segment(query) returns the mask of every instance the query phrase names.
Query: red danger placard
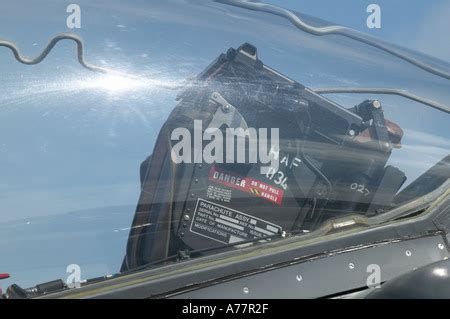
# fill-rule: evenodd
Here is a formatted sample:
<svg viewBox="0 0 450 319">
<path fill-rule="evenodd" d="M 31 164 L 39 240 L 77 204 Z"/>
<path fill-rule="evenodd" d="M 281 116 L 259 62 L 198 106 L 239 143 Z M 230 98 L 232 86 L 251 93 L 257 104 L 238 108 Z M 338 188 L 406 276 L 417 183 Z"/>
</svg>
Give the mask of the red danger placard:
<svg viewBox="0 0 450 319">
<path fill-rule="evenodd" d="M 248 177 L 243 177 L 231 172 L 225 171 L 216 167 L 217 166 L 212 166 L 209 175 L 209 180 L 222 185 L 255 195 L 255 196 L 263 198 L 271 202 L 281 205 L 284 194 L 284 190 L 273 186 L 255 179 Z"/>
</svg>

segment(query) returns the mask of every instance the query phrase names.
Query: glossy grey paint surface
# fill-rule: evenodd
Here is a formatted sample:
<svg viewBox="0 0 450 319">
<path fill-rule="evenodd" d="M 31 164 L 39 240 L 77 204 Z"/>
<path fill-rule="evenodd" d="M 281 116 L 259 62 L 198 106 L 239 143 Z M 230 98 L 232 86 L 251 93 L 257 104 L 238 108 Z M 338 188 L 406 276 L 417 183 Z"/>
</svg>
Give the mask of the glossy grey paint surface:
<svg viewBox="0 0 450 319">
<path fill-rule="evenodd" d="M 439 248 L 439 244 L 443 244 L 441 235 L 433 237 L 424 238 L 394 243 L 382 244 L 378 246 L 354 250 L 337 254 L 324 258 L 271 270 L 181 294 L 173 296 L 173 298 L 194 299 L 200 299 L 215 298 L 219 299 L 274 298 L 292 299 L 301 298 L 316 298 L 328 296 L 358 289 L 366 289 L 368 284 L 367 278 L 374 273 L 373 264 L 380 267 L 380 276 L 382 283 L 414 269 L 430 263 L 448 258 L 449 254 L 447 250 Z"/>
</svg>

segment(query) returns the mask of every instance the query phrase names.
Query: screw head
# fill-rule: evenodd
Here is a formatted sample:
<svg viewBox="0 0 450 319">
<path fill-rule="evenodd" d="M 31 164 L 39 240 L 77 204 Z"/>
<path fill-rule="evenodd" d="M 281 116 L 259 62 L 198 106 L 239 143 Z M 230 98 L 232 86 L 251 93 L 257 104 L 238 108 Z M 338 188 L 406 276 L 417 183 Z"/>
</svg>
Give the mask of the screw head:
<svg viewBox="0 0 450 319">
<path fill-rule="evenodd" d="M 248 287 L 244 287 L 243 290 L 244 293 L 247 294 L 249 293 L 249 288 Z"/>
<path fill-rule="evenodd" d="M 355 136 L 356 133 L 355 130 L 351 129 L 352 130 L 349 130 L 348 134 L 351 136 Z"/>
<path fill-rule="evenodd" d="M 444 244 L 440 243 L 439 242 L 438 247 L 441 251 L 442 250 L 445 248 Z"/>
<path fill-rule="evenodd" d="M 190 216 L 186 214 L 185 216 L 184 214 L 184 218 L 187 222 L 188 221 L 190 220 Z"/>
<path fill-rule="evenodd" d="M 410 257 L 412 254 L 410 250 L 408 250 L 405 252 L 406 256 Z"/>
<path fill-rule="evenodd" d="M 351 269 L 354 269 L 355 267 L 356 266 L 352 263 L 349 263 L 348 267 Z"/>
<path fill-rule="evenodd" d="M 299 273 L 296 277 L 296 280 L 299 282 L 301 282 L 303 279 L 301 275 Z"/>
<path fill-rule="evenodd" d="M 226 113 L 230 111 L 230 105 L 229 104 L 225 104 L 224 106 L 223 104 L 222 110 Z"/>
</svg>

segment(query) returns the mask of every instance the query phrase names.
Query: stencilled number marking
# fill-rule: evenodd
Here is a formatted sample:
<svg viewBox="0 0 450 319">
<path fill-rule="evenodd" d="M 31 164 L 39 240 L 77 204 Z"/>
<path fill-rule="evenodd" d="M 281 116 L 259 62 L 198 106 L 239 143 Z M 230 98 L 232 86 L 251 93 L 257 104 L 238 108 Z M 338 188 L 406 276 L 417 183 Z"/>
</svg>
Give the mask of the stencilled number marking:
<svg viewBox="0 0 450 319">
<path fill-rule="evenodd" d="M 267 171 L 266 176 L 269 180 L 273 180 L 275 184 L 279 185 L 280 186 L 285 190 L 287 189 L 287 182 L 288 178 L 284 172 L 279 169 L 276 169 L 272 167 L 270 167 Z M 280 166 L 285 165 L 286 169 L 291 170 L 295 167 L 298 167 L 302 161 L 299 157 L 295 157 L 291 160 L 290 161 L 289 154 L 285 155 L 280 162 Z"/>
<path fill-rule="evenodd" d="M 266 175 L 266 176 L 269 180 L 273 180 L 275 184 L 276 184 L 280 186 L 285 190 L 287 189 L 287 178 L 282 171 L 278 170 L 279 171 L 276 170 L 272 167 L 270 167 L 267 172 Z"/>
<path fill-rule="evenodd" d="M 371 193 L 368 188 L 361 184 L 356 183 L 352 183 L 350 186 L 350 189 L 354 191 L 356 191 L 360 193 L 364 194 L 364 196 L 369 196 Z"/>
</svg>

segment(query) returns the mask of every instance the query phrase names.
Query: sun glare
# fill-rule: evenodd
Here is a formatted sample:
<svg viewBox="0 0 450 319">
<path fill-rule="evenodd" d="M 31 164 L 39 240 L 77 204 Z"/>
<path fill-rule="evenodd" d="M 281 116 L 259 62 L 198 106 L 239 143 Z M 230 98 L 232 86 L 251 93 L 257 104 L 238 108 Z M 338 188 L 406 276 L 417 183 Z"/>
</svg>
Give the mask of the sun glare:
<svg viewBox="0 0 450 319">
<path fill-rule="evenodd" d="M 89 79 L 83 83 L 85 84 L 81 85 L 86 88 L 97 89 L 108 91 L 110 93 L 122 93 L 128 91 L 132 91 L 144 87 L 145 82 L 138 79 L 130 78 L 124 76 L 114 75 L 108 75 L 110 74 L 101 76 Z"/>
</svg>

